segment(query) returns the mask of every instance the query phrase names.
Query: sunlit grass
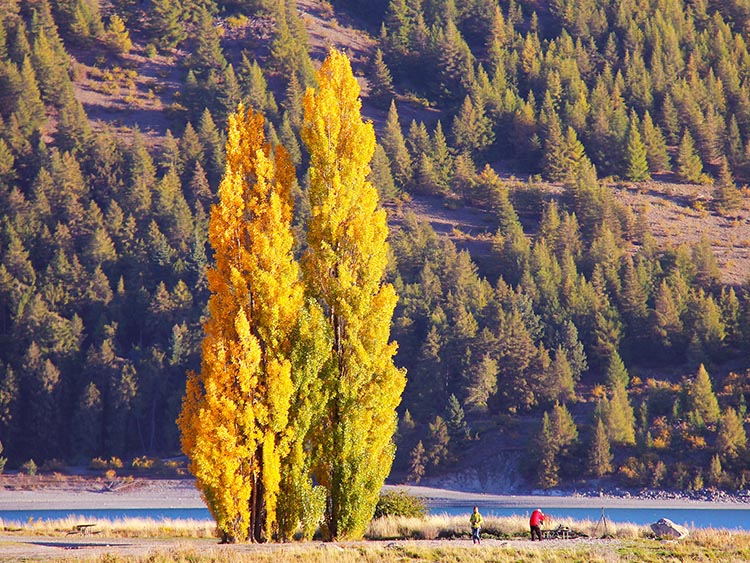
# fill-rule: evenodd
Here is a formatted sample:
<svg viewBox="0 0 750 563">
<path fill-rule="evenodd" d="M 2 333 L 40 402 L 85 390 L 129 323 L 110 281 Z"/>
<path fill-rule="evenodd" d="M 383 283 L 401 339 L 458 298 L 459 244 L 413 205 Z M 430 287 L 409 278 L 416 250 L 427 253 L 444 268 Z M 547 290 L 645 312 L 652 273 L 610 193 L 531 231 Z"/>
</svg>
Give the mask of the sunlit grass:
<svg viewBox="0 0 750 563">
<path fill-rule="evenodd" d="M 186 544 L 178 547 L 150 550 L 147 554 L 126 556 L 110 553 L 97 558 L 103 563 L 319 563 L 389 563 L 394 561 L 420 563 L 538 563 L 677 563 L 696 563 L 710 561 L 733 562 L 748 561 L 750 557 L 750 535 L 700 530 L 688 539 L 680 541 L 661 541 L 653 539 L 640 539 L 578 540 L 566 542 L 546 542 L 512 541 L 476 546 L 463 542 L 445 541 L 427 544 L 409 541 L 391 542 L 361 542 L 337 545 L 314 543 L 278 545 L 236 545 L 193 548 Z M 73 555 L 63 561 L 77 561 Z"/>
<path fill-rule="evenodd" d="M 678 541 L 664 541 L 653 538 L 647 526 L 607 522 L 606 538 L 601 538 L 604 529 L 597 521 L 578 521 L 566 518 L 555 519 L 551 526 L 563 525 L 588 535 L 588 539 L 535 542 L 528 541 L 527 518 L 521 517 L 485 517 L 484 540 L 481 546 L 473 546 L 469 541 L 467 516 L 432 515 L 425 518 L 382 518 L 372 523 L 367 533 L 368 541 L 332 544 L 319 542 L 257 545 L 247 544 L 219 545 L 211 522 L 191 520 L 159 520 L 136 518 L 109 520 L 72 517 L 50 521 L 30 521 L 23 523 L 0 522 L 7 534 L 12 530 L 21 537 L 38 536 L 66 537 L 77 524 L 92 523 L 98 533 L 87 538 L 137 538 L 130 546 L 144 546 L 139 552 L 123 553 L 113 549 L 104 554 L 87 553 L 86 559 L 106 563 L 354 563 L 388 563 L 396 561 L 422 563 L 442 562 L 467 563 L 514 563 L 518 562 L 573 563 L 581 562 L 602 563 L 696 563 L 708 561 L 734 562 L 750 561 L 750 533 L 705 529 L 693 530 L 689 538 Z M 59 553 L 55 561 L 79 561 L 85 552 Z M 148 538 L 159 538 L 156 544 L 149 543 Z M 421 543 L 413 539 L 435 540 Z"/>
<path fill-rule="evenodd" d="M 186 519 L 164 519 L 136 518 L 110 519 L 92 518 L 72 515 L 65 518 L 50 520 L 37 520 L 33 519 L 23 522 L 0 520 L 0 526 L 5 531 L 10 531 L 25 535 L 41 535 L 64 536 L 70 535 L 81 524 L 95 524 L 90 528 L 91 536 L 118 537 L 169 538 L 206 538 L 215 536 L 215 526 L 214 522 Z"/>
<path fill-rule="evenodd" d="M 443 539 L 470 538 L 468 515 L 454 516 L 443 514 L 427 516 L 425 519 L 397 517 L 387 517 L 376 520 L 371 523 L 366 535 L 370 539 Z M 614 523 L 607 520 L 606 529 L 601 522 L 586 520 L 581 521 L 568 518 L 555 518 L 547 527 L 551 529 L 563 525 L 592 537 L 602 536 L 631 539 L 650 536 L 650 531 L 648 527 L 627 523 Z M 529 536 L 528 518 L 523 516 L 495 517 L 485 516 L 482 531 L 484 537 L 505 539 L 525 537 Z"/>
</svg>

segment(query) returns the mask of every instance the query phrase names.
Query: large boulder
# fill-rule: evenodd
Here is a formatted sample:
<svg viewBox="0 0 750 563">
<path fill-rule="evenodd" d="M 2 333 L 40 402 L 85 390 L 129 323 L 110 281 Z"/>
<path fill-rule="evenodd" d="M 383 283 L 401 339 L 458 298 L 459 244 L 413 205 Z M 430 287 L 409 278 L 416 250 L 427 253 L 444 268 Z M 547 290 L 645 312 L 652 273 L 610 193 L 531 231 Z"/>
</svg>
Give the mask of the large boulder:
<svg viewBox="0 0 750 563">
<path fill-rule="evenodd" d="M 658 537 L 664 537 L 676 539 L 681 539 L 687 537 L 689 534 L 688 528 L 675 523 L 665 517 L 650 525 L 652 530 Z"/>
</svg>

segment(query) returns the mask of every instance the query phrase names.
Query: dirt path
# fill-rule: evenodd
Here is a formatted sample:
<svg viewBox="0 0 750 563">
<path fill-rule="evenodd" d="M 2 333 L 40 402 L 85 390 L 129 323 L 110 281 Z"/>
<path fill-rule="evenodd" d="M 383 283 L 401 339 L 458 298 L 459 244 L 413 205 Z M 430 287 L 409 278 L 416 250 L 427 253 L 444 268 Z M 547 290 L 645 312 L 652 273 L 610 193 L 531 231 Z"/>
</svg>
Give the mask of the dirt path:
<svg viewBox="0 0 750 563">
<path fill-rule="evenodd" d="M 332 561 L 344 556 L 347 552 L 364 548 L 393 551 L 395 561 L 407 548 L 436 549 L 453 548 L 490 550 L 494 548 L 505 548 L 514 550 L 535 551 L 580 547 L 608 553 L 614 552 L 622 542 L 618 540 L 579 539 L 573 540 L 546 540 L 542 542 L 531 542 L 527 540 L 503 540 L 485 539 L 480 546 L 473 546 L 470 540 L 429 540 L 373 541 L 332 543 L 314 542 L 283 544 L 245 544 L 221 545 L 214 539 L 201 539 L 85 538 L 42 536 L 20 536 L 0 533 L 0 561 L 38 561 L 102 559 L 109 555 L 119 558 L 153 556 L 159 553 L 183 554 L 198 553 L 204 558 L 215 557 L 220 560 L 232 555 L 248 555 L 272 552 L 286 555 L 312 551 L 326 552 Z"/>
</svg>

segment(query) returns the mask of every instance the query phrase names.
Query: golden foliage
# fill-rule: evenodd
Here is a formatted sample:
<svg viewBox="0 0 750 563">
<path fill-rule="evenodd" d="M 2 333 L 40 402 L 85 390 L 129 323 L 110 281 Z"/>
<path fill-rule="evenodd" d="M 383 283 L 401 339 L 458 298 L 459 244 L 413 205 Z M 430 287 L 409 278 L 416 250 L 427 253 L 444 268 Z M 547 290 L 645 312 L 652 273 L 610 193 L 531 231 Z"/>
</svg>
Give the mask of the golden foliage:
<svg viewBox="0 0 750 563">
<path fill-rule="evenodd" d="M 279 488 L 283 434 L 288 425 L 288 413 L 293 390 L 290 355 L 290 337 L 303 297 L 298 265 L 293 256 L 291 187 L 294 180 L 293 167 L 283 147 L 273 151 L 264 138 L 262 116 L 242 106 L 229 119 L 226 168 L 219 190 L 219 203 L 212 208 L 208 239 L 213 248 L 215 265 L 206 273 L 211 294 L 202 350 L 201 374 L 190 374 L 179 420 L 183 449 L 190 459 L 190 469 L 220 529 L 228 539 L 271 538 L 274 532 L 276 500 Z"/>
<path fill-rule="evenodd" d="M 325 408 L 322 425 L 327 430 L 318 442 L 315 477 L 326 489 L 329 497 L 326 521 L 327 532 L 332 538 L 360 538 L 373 514 L 379 491 L 390 469 L 394 451 L 392 437 L 396 427 L 395 411 L 405 384 L 405 375 L 392 364 L 397 345 L 389 341 L 391 320 L 397 299 L 394 287 L 383 282 L 388 256 L 386 214 L 379 206 L 377 190 L 367 181 L 375 145 L 373 124 L 361 120 L 359 88 L 346 55 L 332 49 L 317 74 L 318 90 L 308 89 L 303 99 L 304 113 L 302 137 L 310 153 L 310 217 L 308 225 L 308 251 L 304 259 L 304 273 L 308 290 L 322 305 L 333 333 L 332 360 L 321 376 L 329 401 Z"/>
</svg>

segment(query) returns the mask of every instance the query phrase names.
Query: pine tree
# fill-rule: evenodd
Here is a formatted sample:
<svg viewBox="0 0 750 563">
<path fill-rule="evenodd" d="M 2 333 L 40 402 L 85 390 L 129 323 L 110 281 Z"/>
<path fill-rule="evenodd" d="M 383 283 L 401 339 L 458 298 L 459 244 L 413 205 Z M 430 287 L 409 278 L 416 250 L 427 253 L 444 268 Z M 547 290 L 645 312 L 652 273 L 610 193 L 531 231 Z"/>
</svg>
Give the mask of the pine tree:
<svg viewBox="0 0 750 563">
<path fill-rule="evenodd" d="M 401 127 L 396 107 L 392 100 L 381 138 L 381 142 L 386 153 L 391 163 L 394 179 L 398 188 L 404 189 L 410 186 L 414 174 L 412 160 L 407 148 Z"/>
<path fill-rule="evenodd" d="M 656 292 L 654 299 L 653 324 L 653 329 L 661 345 L 668 348 L 672 347 L 677 341 L 683 330 L 683 326 L 680 316 L 680 312 L 674 299 L 673 293 L 666 280 L 663 279 Z"/>
<path fill-rule="evenodd" d="M 670 169 L 670 161 L 667 149 L 666 141 L 660 129 L 654 124 L 649 112 L 646 112 L 641 124 L 642 128 L 642 136 L 643 142 L 646 146 L 649 171 L 654 172 L 665 171 Z"/>
<path fill-rule="evenodd" d="M 626 163 L 625 175 L 630 181 L 638 182 L 650 179 L 649 170 L 649 165 L 647 157 L 647 148 L 641 139 L 638 120 L 634 111 L 631 115 L 626 140 L 626 150 L 625 157 Z"/>
<path fill-rule="evenodd" d="M 534 448 L 537 459 L 536 465 L 537 469 L 536 481 L 539 486 L 546 489 L 556 486 L 559 482 L 559 464 L 557 460 L 557 456 L 559 448 L 552 423 L 549 415 L 546 411 L 543 416 L 541 430 L 538 434 L 534 444 Z"/>
<path fill-rule="evenodd" d="M 282 147 L 273 152 L 265 142 L 262 116 L 240 106 L 229 122 L 226 171 L 219 190 L 219 204 L 212 209 L 209 236 L 216 266 L 207 273 L 211 295 L 203 345 L 201 374 L 190 374 L 179 420 L 183 449 L 190 458 L 190 468 L 226 540 L 271 539 L 275 526 L 285 436 L 294 387 L 291 371 L 291 336 L 303 299 L 298 266 L 293 256 L 291 185 L 294 177 L 293 167 Z"/>
<path fill-rule="evenodd" d="M 390 161 L 381 144 L 377 144 L 373 156 L 371 163 L 371 171 L 368 177 L 368 181 L 378 190 L 379 196 L 383 201 L 392 201 L 397 197 L 398 193 L 391 171 L 391 166 Z"/>
<path fill-rule="evenodd" d="M 121 18 L 117 14 L 113 14 L 110 19 L 106 35 L 106 43 L 117 55 L 127 55 L 133 47 L 132 41 L 130 38 L 129 32 Z"/>
<path fill-rule="evenodd" d="M 661 123 L 670 144 L 677 144 L 680 140 L 680 117 L 675 106 L 671 94 L 667 93 L 662 104 L 662 116 Z"/>
<path fill-rule="evenodd" d="M 470 437 L 470 429 L 466 421 L 463 408 L 454 394 L 451 394 L 448 401 L 447 418 L 448 427 L 451 438 L 454 442 L 464 441 Z"/>
<path fill-rule="evenodd" d="M 273 94 L 268 88 L 267 82 L 260 66 L 256 59 L 251 62 L 243 52 L 241 67 L 239 74 L 243 97 L 252 105 L 269 117 L 275 117 L 279 111 Z"/>
<path fill-rule="evenodd" d="M 409 471 L 407 479 L 408 480 L 418 485 L 425 473 L 426 453 L 424 446 L 421 440 L 420 440 L 410 454 Z"/>
<path fill-rule="evenodd" d="M 224 56 L 220 41 L 219 29 L 214 24 L 213 16 L 206 7 L 201 7 L 196 16 L 195 28 L 191 38 L 194 44 L 190 58 L 188 62 L 188 67 L 204 78 L 208 78 L 212 71 L 220 73 L 226 68 L 227 62 Z"/>
<path fill-rule="evenodd" d="M 607 434 L 611 441 L 620 444 L 631 445 L 635 443 L 635 418 L 633 409 L 630 403 L 625 385 L 618 381 L 610 386 L 610 398 L 606 405 L 605 413 Z"/>
<path fill-rule="evenodd" d="M 711 459 L 710 466 L 709 464 L 708 481 L 709 485 L 716 487 L 720 487 L 724 476 L 724 474 L 719 455 L 715 454 Z"/>
<path fill-rule="evenodd" d="M 744 429 L 743 422 L 735 409 L 728 407 L 722 414 L 719 420 L 716 444 L 717 449 L 725 459 L 736 459 L 740 453 L 744 451 L 747 444 L 747 436 Z"/>
<path fill-rule="evenodd" d="M 705 367 L 701 364 L 695 377 L 689 384 L 688 391 L 690 399 L 691 410 L 695 411 L 703 422 L 707 424 L 715 424 L 719 419 L 720 415 L 720 411 L 716 397 L 713 393 L 711 379 Z"/>
<path fill-rule="evenodd" d="M 595 477 L 600 478 L 612 471 L 612 464 L 613 456 L 611 453 L 609 439 L 601 418 L 598 418 L 588 454 L 588 471 Z"/>
<path fill-rule="evenodd" d="M 371 64 L 371 69 L 370 90 L 369 97 L 377 107 L 388 107 L 395 94 L 393 86 L 393 82 L 391 74 L 383 59 L 383 52 L 378 48 Z"/>
<path fill-rule="evenodd" d="M 389 471 L 394 453 L 392 438 L 396 428 L 396 410 L 405 384 L 405 374 L 393 365 L 396 343 L 389 343 L 390 323 L 397 298 L 392 286 L 382 281 L 387 263 L 387 226 L 385 212 L 378 208 L 377 190 L 366 180 L 375 145 L 373 125 L 361 122 L 359 88 L 345 54 L 332 50 L 317 74 L 318 91 L 307 90 L 304 100 L 305 115 L 302 136 L 311 157 L 309 194 L 311 209 L 307 239 L 309 247 L 305 257 L 305 279 L 311 294 L 317 298 L 326 312 L 334 337 L 331 360 L 323 375 L 329 399 L 326 405 L 323 425 L 330 428 L 318 446 L 315 474 L 319 483 L 327 489 L 328 498 L 326 516 L 327 535 L 333 538 L 360 537 L 373 514 L 379 491 Z"/>
<path fill-rule="evenodd" d="M 695 151 L 694 142 L 690 132 L 686 129 L 679 145 L 676 163 L 677 167 L 677 175 L 681 181 L 689 183 L 701 183 L 703 174 L 703 165 L 700 158 Z"/>
<path fill-rule="evenodd" d="M 722 156 L 720 161 L 719 176 L 714 192 L 714 201 L 717 211 L 722 215 L 727 215 L 741 208 L 742 204 L 742 195 L 736 186 L 729 167 L 729 163 L 726 156 Z"/>
<path fill-rule="evenodd" d="M 157 46 L 162 49 L 172 49 L 179 46 L 180 43 L 186 39 L 187 35 L 183 21 L 183 8 L 180 1 L 166 0 L 153 0 L 149 12 L 149 28 L 154 41 Z"/>
</svg>

